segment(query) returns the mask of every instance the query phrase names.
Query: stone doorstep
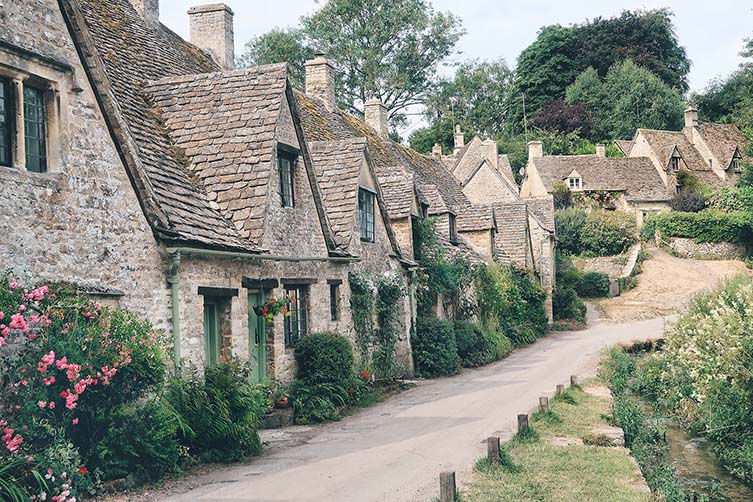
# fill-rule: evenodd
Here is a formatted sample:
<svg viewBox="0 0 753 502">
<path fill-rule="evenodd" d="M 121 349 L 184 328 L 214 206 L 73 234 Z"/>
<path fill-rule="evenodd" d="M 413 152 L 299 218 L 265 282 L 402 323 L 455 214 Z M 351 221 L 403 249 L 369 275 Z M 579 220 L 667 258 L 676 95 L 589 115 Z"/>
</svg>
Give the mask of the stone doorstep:
<svg viewBox="0 0 753 502">
<path fill-rule="evenodd" d="M 293 425 L 294 418 L 294 414 L 292 406 L 281 409 L 276 408 L 261 417 L 260 429 L 277 429 Z"/>
</svg>

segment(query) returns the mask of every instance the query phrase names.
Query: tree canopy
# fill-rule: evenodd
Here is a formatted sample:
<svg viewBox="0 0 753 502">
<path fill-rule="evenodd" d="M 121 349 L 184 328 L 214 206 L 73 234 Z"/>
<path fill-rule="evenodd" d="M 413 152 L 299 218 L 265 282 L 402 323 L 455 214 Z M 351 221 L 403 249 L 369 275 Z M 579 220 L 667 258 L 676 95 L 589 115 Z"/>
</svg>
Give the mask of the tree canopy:
<svg viewBox="0 0 753 502">
<path fill-rule="evenodd" d="M 298 28 L 289 28 L 283 29 L 275 28 L 269 32 L 253 38 L 246 44 L 244 52 L 238 59 L 238 67 L 249 67 L 274 63 L 287 62 L 291 69 L 290 78 L 293 85 L 302 89 L 305 82 L 305 75 L 304 62 L 314 57 L 314 51 L 305 43 L 305 34 Z"/>
</svg>

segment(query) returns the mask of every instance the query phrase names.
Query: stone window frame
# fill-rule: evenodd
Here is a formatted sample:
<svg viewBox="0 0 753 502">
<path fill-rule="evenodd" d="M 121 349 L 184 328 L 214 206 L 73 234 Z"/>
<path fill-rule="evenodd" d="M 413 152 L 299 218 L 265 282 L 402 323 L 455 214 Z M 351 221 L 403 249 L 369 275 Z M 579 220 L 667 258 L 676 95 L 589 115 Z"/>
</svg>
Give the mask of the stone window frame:
<svg viewBox="0 0 753 502">
<path fill-rule="evenodd" d="M 342 284 L 342 280 L 336 279 L 338 280 L 328 280 L 327 282 L 329 286 L 330 312 L 330 321 L 339 321 L 341 316 L 340 307 L 341 303 L 340 286 Z"/>
<path fill-rule="evenodd" d="M 742 158 L 736 156 L 731 159 L 730 166 L 731 170 L 735 173 L 740 173 L 743 171 L 743 167 L 741 162 Z"/>
<path fill-rule="evenodd" d="M 294 283 L 286 283 L 284 286 L 285 295 L 289 296 L 295 300 L 288 306 L 291 315 L 283 317 L 283 324 L 284 342 L 286 348 L 292 348 L 302 338 L 308 334 L 309 322 L 309 311 L 310 289 L 308 284 Z"/>
<path fill-rule="evenodd" d="M 448 221 L 449 237 L 449 241 L 453 244 L 457 244 L 458 240 L 457 223 L 456 215 L 452 213 L 448 213 Z"/>
<path fill-rule="evenodd" d="M 298 149 L 278 142 L 277 149 L 277 163 L 280 201 L 283 208 L 294 208 L 296 200 L 296 183 L 295 178 L 297 170 L 297 164 L 300 153 Z"/>
<path fill-rule="evenodd" d="M 670 158 L 669 163 L 669 169 L 673 172 L 679 172 L 680 168 L 680 163 L 681 157 L 675 155 Z"/>
<path fill-rule="evenodd" d="M 0 168 L 9 169 L 35 175 L 62 172 L 63 158 L 62 151 L 64 143 L 62 136 L 65 120 L 64 114 L 66 97 L 60 89 L 70 87 L 73 92 L 83 92 L 75 82 L 74 69 L 66 63 L 33 52 L 0 39 L 0 78 L 9 82 L 10 97 L 12 102 L 12 121 L 10 125 L 11 149 L 10 163 L 0 164 Z M 24 93 L 24 89 L 34 89 L 43 93 L 45 121 L 45 168 L 40 172 L 27 169 L 25 104 Z"/>
<path fill-rule="evenodd" d="M 359 219 L 359 228 L 360 240 L 363 242 L 375 242 L 376 216 L 375 218 L 376 193 L 370 188 L 363 186 L 359 186 L 358 193 Z"/>
</svg>

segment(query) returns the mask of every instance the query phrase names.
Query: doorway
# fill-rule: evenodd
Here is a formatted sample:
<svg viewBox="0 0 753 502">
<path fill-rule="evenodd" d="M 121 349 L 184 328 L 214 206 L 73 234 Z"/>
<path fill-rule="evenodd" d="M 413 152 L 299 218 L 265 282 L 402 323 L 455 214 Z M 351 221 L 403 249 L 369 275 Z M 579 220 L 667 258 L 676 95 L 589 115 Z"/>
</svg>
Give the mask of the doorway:
<svg viewBox="0 0 753 502">
<path fill-rule="evenodd" d="M 265 301 L 265 295 L 263 290 L 249 290 L 248 310 L 249 320 L 249 363 L 252 373 L 252 377 L 255 383 L 259 383 L 266 378 L 267 357 L 266 350 L 266 323 L 264 317 L 256 314 L 253 307 L 256 305 L 262 305 Z"/>
</svg>

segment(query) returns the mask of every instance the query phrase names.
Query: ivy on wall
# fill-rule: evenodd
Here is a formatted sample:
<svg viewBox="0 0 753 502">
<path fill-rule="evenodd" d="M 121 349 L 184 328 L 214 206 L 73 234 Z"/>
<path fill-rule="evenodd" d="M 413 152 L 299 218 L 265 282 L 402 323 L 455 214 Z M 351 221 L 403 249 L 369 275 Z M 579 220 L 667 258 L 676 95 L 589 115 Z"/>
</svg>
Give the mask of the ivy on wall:
<svg viewBox="0 0 753 502">
<path fill-rule="evenodd" d="M 373 358 L 375 372 L 381 378 L 389 378 L 395 376 L 395 347 L 403 326 L 400 320 L 401 314 L 400 301 L 406 296 L 406 288 L 400 276 L 396 274 L 390 274 L 381 278 L 377 285 L 377 291 L 376 308 L 378 324 L 376 335 L 376 346 Z"/>
<path fill-rule="evenodd" d="M 370 348 L 372 343 L 373 329 L 374 307 L 373 289 L 368 273 L 361 271 L 353 271 L 349 272 L 350 300 L 351 313 L 355 335 L 356 348 L 358 352 L 362 366 L 368 366 L 370 352 Z"/>
</svg>

